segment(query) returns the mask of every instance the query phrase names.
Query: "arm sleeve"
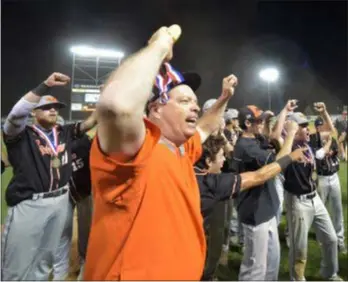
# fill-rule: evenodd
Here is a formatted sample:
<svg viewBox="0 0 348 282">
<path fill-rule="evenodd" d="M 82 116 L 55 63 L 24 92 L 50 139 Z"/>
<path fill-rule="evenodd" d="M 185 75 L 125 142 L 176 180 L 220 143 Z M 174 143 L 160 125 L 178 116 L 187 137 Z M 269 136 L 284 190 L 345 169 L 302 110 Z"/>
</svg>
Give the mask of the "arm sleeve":
<svg viewBox="0 0 348 282">
<path fill-rule="evenodd" d="M 239 174 L 227 173 L 220 173 L 222 174 L 217 174 L 213 176 L 216 177 L 217 186 L 216 184 L 216 190 L 215 194 L 219 201 L 224 201 L 236 196 L 239 193 L 241 185 L 241 178 Z"/>
<path fill-rule="evenodd" d="M 14 106 L 9 114 L 6 119 L 4 125 L 3 129 L 4 133 L 4 136 L 7 140 L 10 139 L 16 138 L 25 128 L 27 124 L 29 116 L 31 112 L 35 107 L 38 104 L 29 102 L 23 98 L 21 98 Z"/>
</svg>

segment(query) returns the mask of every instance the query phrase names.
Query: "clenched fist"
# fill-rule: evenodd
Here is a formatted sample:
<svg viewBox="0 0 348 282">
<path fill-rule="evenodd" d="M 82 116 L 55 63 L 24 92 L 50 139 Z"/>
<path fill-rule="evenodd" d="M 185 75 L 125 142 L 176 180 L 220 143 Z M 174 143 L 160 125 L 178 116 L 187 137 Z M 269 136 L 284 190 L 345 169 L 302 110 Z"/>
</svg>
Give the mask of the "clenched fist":
<svg viewBox="0 0 348 282">
<path fill-rule="evenodd" d="M 285 108 L 287 111 L 288 112 L 292 112 L 298 107 L 297 104 L 298 100 L 294 99 L 290 100 L 289 99 L 286 105 Z"/>
<path fill-rule="evenodd" d="M 315 103 L 314 104 L 314 108 L 318 113 L 322 113 L 326 111 L 326 107 L 325 103 L 321 102 L 317 102 Z"/>
<path fill-rule="evenodd" d="M 169 27 L 162 27 L 155 32 L 149 40 L 148 45 L 156 43 L 160 45 L 166 52 L 165 61 L 169 61 L 172 59 L 173 55 L 173 47 L 174 43 L 178 40 L 181 35 L 181 29 L 179 25 L 172 25 Z"/>
<path fill-rule="evenodd" d="M 55 72 L 51 74 L 44 82 L 47 86 L 51 87 L 56 86 L 63 86 L 67 84 L 70 80 L 70 78 L 66 75 L 65 75 L 61 73 Z"/>
<path fill-rule="evenodd" d="M 222 88 L 222 94 L 227 97 L 231 98 L 234 94 L 235 89 L 238 84 L 238 79 L 235 75 L 231 74 L 223 79 Z"/>
</svg>

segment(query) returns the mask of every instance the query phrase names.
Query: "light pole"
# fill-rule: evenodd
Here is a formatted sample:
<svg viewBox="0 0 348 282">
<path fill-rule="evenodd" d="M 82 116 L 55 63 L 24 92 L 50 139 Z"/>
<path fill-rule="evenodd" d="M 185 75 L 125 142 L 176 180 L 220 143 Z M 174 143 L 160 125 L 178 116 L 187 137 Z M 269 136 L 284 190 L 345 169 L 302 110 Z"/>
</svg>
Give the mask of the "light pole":
<svg viewBox="0 0 348 282">
<path fill-rule="evenodd" d="M 259 74 L 260 78 L 265 81 L 267 82 L 268 103 L 268 105 L 269 110 L 271 110 L 271 106 L 272 106 L 271 102 L 270 87 L 270 83 L 273 83 L 277 81 L 279 77 L 279 73 L 277 69 L 273 68 L 266 68 L 262 70 L 261 70 Z"/>
<path fill-rule="evenodd" d="M 91 96 L 99 96 L 99 87 L 112 71 L 120 64 L 121 60 L 124 56 L 123 52 L 115 51 L 117 50 L 102 49 L 84 45 L 70 47 L 70 50 L 73 55 L 72 70 L 70 104 L 69 119 L 72 120 L 73 111 L 83 111 L 83 104 L 89 102 L 90 102 Z"/>
</svg>

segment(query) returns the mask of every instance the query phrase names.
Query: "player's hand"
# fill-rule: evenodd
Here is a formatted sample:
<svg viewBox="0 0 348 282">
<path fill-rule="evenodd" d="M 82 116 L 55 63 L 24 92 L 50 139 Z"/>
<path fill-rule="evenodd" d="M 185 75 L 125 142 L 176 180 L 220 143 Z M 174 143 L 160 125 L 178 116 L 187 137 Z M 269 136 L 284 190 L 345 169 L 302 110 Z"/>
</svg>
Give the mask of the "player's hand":
<svg viewBox="0 0 348 282">
<path fill-rule="evenodd" d="M 301 162 L 303 163 L 308 161 L 304 153 L 308 151 L 308 148 L 304 147 L 303 148 L 299 148 L 290 153 L 289 155 L 292 160 L 297 162 Z"/>
<path fill-rule="evenodd" d="M 294 99 L 290 100 L 289 99 L 284 109 L 288 112 L 293 112 L 298 106 L 297 104 L 298 100 Z"/>
<path fill-rule="evenodd" d="M 70 77 L 61 73 L 55 72 L 51 74 L 44 82 L 47 86 L 51 87 L 56 86 L 63 86 L 68 84 L 70 80 Z"/>
<path fill-rule="evenodd" d="M 296 133 L 298 131 L 299 127 L 297 123 L 293 121 L 286 121 L 285 125 L 284 126 L 285 131 L 289 134 L 290 133 Z"/>
<path fill-rule="evenodd" d="M 326 107 L 325 103 L 321 102 L 318 102 L 314 103 L 314 108 L 317 112 L 321 114 L 322 113 L 326 111 Z"/>
<path fill-rule="evenodd" d="M 162 27 L 155 32 L 150 39 L 149 38 L 148 44 L 159 44 L 165 50 L 166 54 L 166 55 L 164 59 L 165 61 L 169 61 L 172 59 L 173 55 L 173 47 L 174 43 L 178 40 L 181 35 L 181 29 L 179 25 L 172 25 L 169 27 Z"/>
<path fill-rule="evenodd" d="M 227 77 L 224 78 L 222 84 L 222 95 L 229 98 L 233 96 L 234 94 L 235 89 L 238 84 L 238 78 L 233 74 L 232 74 Z"/>
</svg>

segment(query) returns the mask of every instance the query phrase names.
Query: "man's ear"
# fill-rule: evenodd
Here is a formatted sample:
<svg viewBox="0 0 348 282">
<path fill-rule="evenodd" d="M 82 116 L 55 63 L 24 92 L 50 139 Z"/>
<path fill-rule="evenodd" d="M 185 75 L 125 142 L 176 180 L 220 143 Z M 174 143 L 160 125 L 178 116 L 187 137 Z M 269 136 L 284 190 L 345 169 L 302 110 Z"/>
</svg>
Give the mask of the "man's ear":
<svg viewBox="0 0 348 282">
<path fill-rule="evenodd" d="M 250 125 L 252 125 L 250 121 L 246 120 L 244 123 L 247 129 L 248 128 L 252 126 Z"/>
<path fill-rule="evenodd" d="M 209 168 L 211 167 L 211 160 L 208 156 L 205 160 L 205 163 L 208 169 Z"/>
<path fill-rule="evenodd" d="M 34 109 L 30 114 L 31 117 L 36 117 L 36 113 Z"/>
<path fill-rule="evenodd" d="M 156 119 L 160 119 L 160 116 L 163 108 L 161 104 L 157 102 L 155 102 L 149 107 L 151 107 L 150 111 L 152 116 L 156 118 Z"/>
</svg>

